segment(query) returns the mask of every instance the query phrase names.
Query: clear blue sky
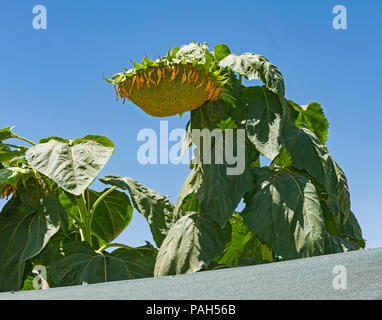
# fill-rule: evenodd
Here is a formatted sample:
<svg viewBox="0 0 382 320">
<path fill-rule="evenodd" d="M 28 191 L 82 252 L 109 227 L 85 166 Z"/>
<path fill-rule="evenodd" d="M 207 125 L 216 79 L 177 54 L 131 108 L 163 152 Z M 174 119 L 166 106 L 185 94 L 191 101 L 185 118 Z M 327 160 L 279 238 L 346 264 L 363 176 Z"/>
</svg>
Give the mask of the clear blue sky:
<svg viewBox="0 0 382 320">
<path fill-rule="evenodd" d="M 369 248 L 382 246 L 381 171 L 379 167 L 382 156 L 381 146 L 382 110 L 381 94 L 382 54 L 382 2 L 350 0 L 290 1 L 114 1 L 76 0 L 58 1 L 2 0 L 0 7 L 0 127 L 16 125 L 16 133 L 36 141 L 40 138 L 55 135 L 73 139 L 89 134 L 105 135 L 114 141 L 117 147 L 116 152 L 101 174 L 114 174 L 131 177 L 161 193 L 170 195 L 173 203 L 189 171 L 187 165 L 140 165 L 135 158 L 140 143 L 136 138 L 138 131 L 144 128 L 159 130 L 159 121 L 164 119 L 150 117 L 131 103 L 116 103 L 113 87 L 102 80 L 104 75 L 109 76 L 131 66 L 129 59 L 140 61 L 146 55 L 151 58 L 165 55 L 169 48 L 194 41 L 207 42 L 212 50 L 217 43 L 226 43 L 233 53 L 255 52 L 264 55 L 282 71 L 285 80 L 287 97 L 301 104 L 317 101 L 322 104 L 330 123 L 328 146 L 331 153 L 343 169 L 348 179 L 351 195 L 352 208 L 360 223 Z M 152 239 L 145 220 L 136 212 L 132 223 L 117 240 L 135 246 Z M 336 30 L 332 28 L 333 8 L 337 3 L 347 7 L 347 30 Z M 47 6 L 47 30 L 34 30 L 32 26 L 33 15 L 32 8 L 39 4 Z M 180 119 L 176 116 L 168 118 L 170 128 L 185 128 L 189 114 Z M 99 191 L 104 186 L 97 181 L 93 187 Z"/>
</svg>

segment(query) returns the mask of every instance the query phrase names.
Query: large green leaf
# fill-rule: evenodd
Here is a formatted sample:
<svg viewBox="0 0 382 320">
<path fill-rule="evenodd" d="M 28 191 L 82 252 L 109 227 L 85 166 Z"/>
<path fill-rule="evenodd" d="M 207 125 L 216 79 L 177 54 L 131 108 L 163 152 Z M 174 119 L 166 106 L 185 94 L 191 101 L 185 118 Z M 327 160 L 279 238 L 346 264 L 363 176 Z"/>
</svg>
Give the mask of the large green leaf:
<svg viewBox="0 0 382 320">
<path fill-rule="evenodd" d="M 294 102 L 290 100 L 288 101 L 299 113 L 295 121 L 296 126 L 300 128 L 306 128 L 312 131 L 319 139 L 322 144 L 326 144 L 325 143 L 328 137 L 328 133 L 329 123 L 320 104 L 316 103 L 317 102 L 312 102 L 305 106 L 301 106 Z"/>
<path fill-rule="evenodd" d="M 315 181 L 323 187 L 328 196 L 326 200 L 326 204 L 335 217 L 335 220 L 344 225 L 350 213 L 350 196 L 346 178 L 342 170 L 330 155 L 317 137 L 309 130 L 304 128 L 290 127 L 284 128 L 284 139 L 288 152 L 292 159 L 292 163 L 295 168 L 306 171 Z"/>
<path fill-rule="evenodd" d="M 133 210 L 133 206 L 132 206 L 128 196 L 123 192 L 116 190 L 114 190 L 101 201 L 94 213 L 91 226 L 93 234 L 94 234 L 103 242 L 109 243 L 117 237 L 129 224 L 132 218 Z M 97 192 L 87 188 L 86 197 L 88 205 L 90 209 L 93 205 L 102 194 L 109 189 L 106 189 L 102 192 Z"/>
<path fill-rule="evenodd" d="M 191 212 L 178 220 L 170 230 L 167 236 L 163 242 L 158 254 L 155 266 L 154 275 L 158 276 L 196 272 L 209 265 L 223 250 L 230 237 L 231 228 L 229 224 L 223 229 L 215 222 L 205 215 L 195 212 Z"/>
<path fill-rule="evenodd" d="M 272 160 L 279 154 L 283 146 L 282 143 L 282 128 L 283 108 L 278 97 L 264 87 L 260 87 L 248 87 L 244 89 L 242 95 L 244 98 L 241 100 L 245 105 L 247 111 L 246 118 L 246 131 L 248 138 L 262 154 Z"/>
<path fill-rule="evenodd" d="M 250 231 L 244 223 L 241 215 L 235 212 L 234 216 L 229 220 L 232 227 L 231 241 L 226 246 L 222 254 L 217 261 L 220 264 L 231 266 L 236 266 L 246 264 L 250 258 L 255 258 L 255 262 L 259 263 L 270 262 L 274 262 L 274 256 L 272 251 L 266 244 L 262 243 L 254 233 Z"/>
<path fill-rule="evenodd" d="M 306 257 L 323 254 L 324 250 L 324 238 L 326 233 L 323 215 L 318 194 L 312 182 L 302 174 L 291 172 L 277 171 L 273 171 L 266 168 L 255 168 L 253 169 L 257 186 L 256 191 L 246 198 L 246 206 L 243 212 L 244 221 L 250 230 L 256 234 L 259 238 L 272 248 L 275 254 L 287 259 Z"/>
<path fill-rule="evenodd" d="M 154 239 L 158 247 L 160 247 L 172 224 L 173 218 L 174 207 L 166 197 L 153 190 L 146 187 L 134 180 L 130 178 L 113 175 L 109 175 L 99 179 L 100 181 L 108 185 L 116 186 L 129 192 L 133 204 L 136 210 L 142 214 L 148 222 Z"/>
<path fill-rule="evenodd" d="M 264 57 L 260 55 L 251 53 L 245 53 L 239 56 L 235 54 L 231 54 L 227 56 L 217 64 L 222 67 L 227 67 L 239 74 L 245 77 L 249 80 L 261 80 L 267 87 L 270 90 L 276 94 L 282 99 L 285 93 L 285 89 L 283 77 L 281 73 L 277 67 L 272 64 Z"/>
<path fill-rule="evenodd" d="M 51 272 L 52 279 L 57 286 L 65 286 L 97 283 L 102 282 L 123 280 L 153 276 L 153 271 L 155 260 L 155 254 L 147 254 L 142 250 L 138 249 L 125 250 L 127 249 L 119 249 L 114 251 L 110 254 L 106 252 L 104 254 L 95 252 L 86 242 L 66 242 L 63 247 L 64 257 L 52 265 Z"/>
<path fill-rule="evenodd" d="M 201 177 L 196 179 L 192 186 L 186 186 L 182 189 L 180 197 L 190 201 L 190 196 L 186 199 L 188 194 L 195 193 L 201 208 L 200 211 L 209 216 L 217 222 L 221 227 L 225 226 L 229 218 L 246 192 L 250 191 L 253 187 L 253 180 L 249 169 L 248 150 L 244 149 L 244 153 L 239 154 L 237 146 L 245 144 L 245 135 L 243 142 L 238 135 L 239 129 L 233 129 L 222 131 L 216 127 L 232 113 L 233 106 L 223 101 L 214 103 L 206 103 L 201 107 L 191 112 L 191 126 L 192 130 L 198 129 L 211 134 L 211 140 L 205 135 L 198 141 L 199 138 L 193 134 L 193 143 L 196 147 L 195 153 L 199 155 L 201 163 L 197 164 Z M 225 145 L 219 146 L 213 138 L 214 132 L 217 134 L 221 133 Z M 237 160 L 242 161 L 241 165 L 238 161 L 235 165 L 228 164 L 227 156 L 233 157 L 236 152 Z M 232 167 L 243 165 L 243 171 L 240 173 L 231 173 Z M 232 144 L 228 143 L 227 135 L 232 132 Z M 216 152 L 222 155 L 222 161 L 217 161 Z M 210 161 L 206 161 L 205 151 L 210 153 Z M 179 199 L 177 207 L 182 205 Z M 191 183 L 186 180 L 186 184 Z"/>
<path fill-rule="evenodd" d="M 17 290 L 21 287 L 25 261 L 36 255 L 43 249 L 50 239 L 62 226 L 67 225 L 66 215 L 56 196 L 48 192 L 43 191 L 36 180 L 32 179 L 27 182 L 27 187 L 21 186 L 19 189 L 16 196 L 11 199 L 4 207 L 0 215 L 0 291 L 4 291 Z"/>
<path fill-rule="evenodd" d="M 109 159 L 114 151 L 111 141 L 105 137 L 93 136 L 88 136 L 86 140 L 81 139 L 75 140 L 70 143 L 59 142 L 53 139 L 45 143 L 40 144 L 29 149 L 26 154 L 29 165 L 43 174 L 50 178 L 57 183 L 59 187 L 66 191 L 75 195 L 79 195 L 92 183 Z"/>
</svg>

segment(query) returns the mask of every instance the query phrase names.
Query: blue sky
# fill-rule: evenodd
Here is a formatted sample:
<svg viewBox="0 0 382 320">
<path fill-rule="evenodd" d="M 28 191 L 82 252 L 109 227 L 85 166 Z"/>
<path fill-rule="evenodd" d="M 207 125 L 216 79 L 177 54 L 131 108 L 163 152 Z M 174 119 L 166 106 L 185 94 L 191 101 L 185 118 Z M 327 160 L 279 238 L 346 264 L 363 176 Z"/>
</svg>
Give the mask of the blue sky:
<svg viewBox="0 0 382 320">
<path fill-rule="evenodd" d="M 146 54 L 150 59 L 165 55 L 170 48 L 194 41 L 207 42 L 212 50 L 217 43 L 226 43 L 234 53 L 252 52 L 262 54 L 280 69 L 284 77 L 287 97 L 301 104 L 317 101 L 322 105 L 330 123 L 328 149 L 347 175 L 351 196 L 352 208 L 361 226 L 369 248 L 382 247 L 381 172 L 378 161 L 382 158 L 381 143 L 382 101 L 380 97 L 382 67 L 381 58 L 382 2 L 348 0 L 326 1 L 205 1 L 78 1 L 2 0 L 0 23 L 0 127 L 15 125 L 15 132 L 32 140 L 54 135 L 72 139 L 89 134 L 105 135 L 114 141 L 118 149 L 100 175 L 113 174 L 130 177 L 170 197 L 173 203 L 189 171 L 188 165 L 140 165 L 135 157 L 141 143 L 136 140 L 139 129 L 151 128 L 159 132 L 159 120 L 169 120 L 169 129 L 185 127 L 189 117 L 152 118 L 133 105 L 116 102 L 113 87 L 103 80 L 104 75 L 109 76 L 131 66 L 129 59 L 140 61 Z M 136 212 L 131 224 L 117 240 L 135 246 L 152 239 L 146 221 Z M 332 27 L 333 7 L 339 3 L 347 7 L 347 30 L 336 30 Z M 33 30 L 33 7 L 40 4 L 47 8 L 47 30 Z M 93 187 L 99 191 L 104 186 L 96 181 Z"/>
</svg>

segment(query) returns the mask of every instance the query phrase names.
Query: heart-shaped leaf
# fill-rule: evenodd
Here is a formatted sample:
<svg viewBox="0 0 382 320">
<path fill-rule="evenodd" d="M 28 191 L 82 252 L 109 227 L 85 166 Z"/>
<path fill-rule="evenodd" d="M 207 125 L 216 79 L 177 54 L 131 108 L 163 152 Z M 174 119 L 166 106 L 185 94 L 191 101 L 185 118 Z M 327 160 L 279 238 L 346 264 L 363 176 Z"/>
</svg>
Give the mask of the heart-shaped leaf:
<svg viewBox="0 0 382 320">
<path fill-rule="evenodd" d="M 59 187 L 68 192 L 78 196 L 92 183 L 114 152 L 114 146 L 110 140 L 104 137 L 96 136 L 88 136 L 81 139 L 74 140 L 70 143 L 62 142 L 52 139 L 45 143 L 40 144 L 33 147 L 27 151 L 26 155 L 29 165 L 56 182 Z"/>
<path fill-rule="evenodd" d="M 258 236 L 263 241 L 272 248 L 275 254 L 287 259 L 303 257 L 307 257 L 324 253 L 324 238 L 326 233 L 323 215 L 318 194 L 314 186 L 310 180 L 301 174 L 292 172 L 277 171 L 273 171 L 266 168 L 254 168 L 255 180 L 257 185 L 256 190 L 246 197 L 246 206 L 243 212 L 244 221 L 248 228 Z"/>
<path fill-rule="evenodd" d="M 51 276 L 54 283 L 58 286 L 78 285 L 123 280 L 153 276 L 153 271 L 155 260 L 156 251 L 152 249 L 147 253 L 147 248 L 143 249 L 135 248 L 129 250 L 125 249 L 117 249 L 110 254 L 106 252 L 102 253 L 97 253 L 85 242 L 65 242 L 63 248 L 64 257 L 52 265 L 51 270 Z"/>
<path fill-rule="evenodd" d="M 45 246 L 53 235 L 58 231 L 60 227 L 65 228 L 67 225 L 67 217 L 65 212 L 55 195 L 48 192 L 43 191 L 36 180 L 29 179 L 26 187 L 20 186 L 17 192 L 17 196 L 13 197 L 4 207 L 0 215 L 0 291 L 4 291 L 17 290 L 21 287 L 25 261 L 38 254 Z"/>
</svg>

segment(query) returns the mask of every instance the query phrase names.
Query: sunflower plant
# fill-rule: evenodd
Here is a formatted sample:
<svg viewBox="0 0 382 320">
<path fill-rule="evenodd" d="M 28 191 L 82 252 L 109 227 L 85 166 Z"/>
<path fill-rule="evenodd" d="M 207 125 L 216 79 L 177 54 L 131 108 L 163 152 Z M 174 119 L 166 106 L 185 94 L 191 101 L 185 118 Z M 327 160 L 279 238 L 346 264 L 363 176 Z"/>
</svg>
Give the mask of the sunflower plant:
<svg viewBox="0 0 382 320">
<path fill-rule="evenodd" d="M 105 79 L 113 85 L 117 99 L 130 101 L 151 116 L 162 117 L 191 112 L 183 144 L 187 148 L 194 144 L 199 148 L 200 144 L 191 133 L 193 129 L 221 130 L 223 135 L 244 130 L 245 166 L 241 174 L 227 175 L 231 163 L 211 161 L 192 161 L 189 175 L 180 190 L 176 204 L 172 204 L 166 197 L 128 177 L 109 175 L 98 179 L 107 186 L 101 193 L 91 189 L 91 185 L 114 152 L 115 146 L 107 137 L 94 135 L 72 140 L 59 137 L 44 138 L 35 143 L 14 133 L 12 128 L 0 129 L 0 196 L 8 200 L 0 214 L 0 291 L 31 289 L 34 276 L 31 270 L 42 265 L 47 269 L 46 283 L 53 287 L 195 272 L 219 268 L 272 262 L 361 249 L 365 247 L 361 229 L 351 209 L 349 187 L 344 173 L 330 154 L 326 145 L 329 124 L 320 105 L 316 102 L 300 105 L 286 98 L 284 80 L 278 68 L 261 55 L 250 53 L 236 55 L 224 44 L 216 45 L 212 52 L 206 43 L 191 43 L 169 50 L 165 57 L 154 60 L 145 57 L 141 63 Z M 146 218 L 155 243 L 135 248 L 115 242 L 116 237 L 129 225 L 134 209 Z M 261 81 L 263 85 L 245 86 L 242 79 Z M 210 148 L 213 156 L 217 145 L 214 139 Z M 237 211 L 239 203 L 244 203 L 244 210 Z"/>
</svg>

